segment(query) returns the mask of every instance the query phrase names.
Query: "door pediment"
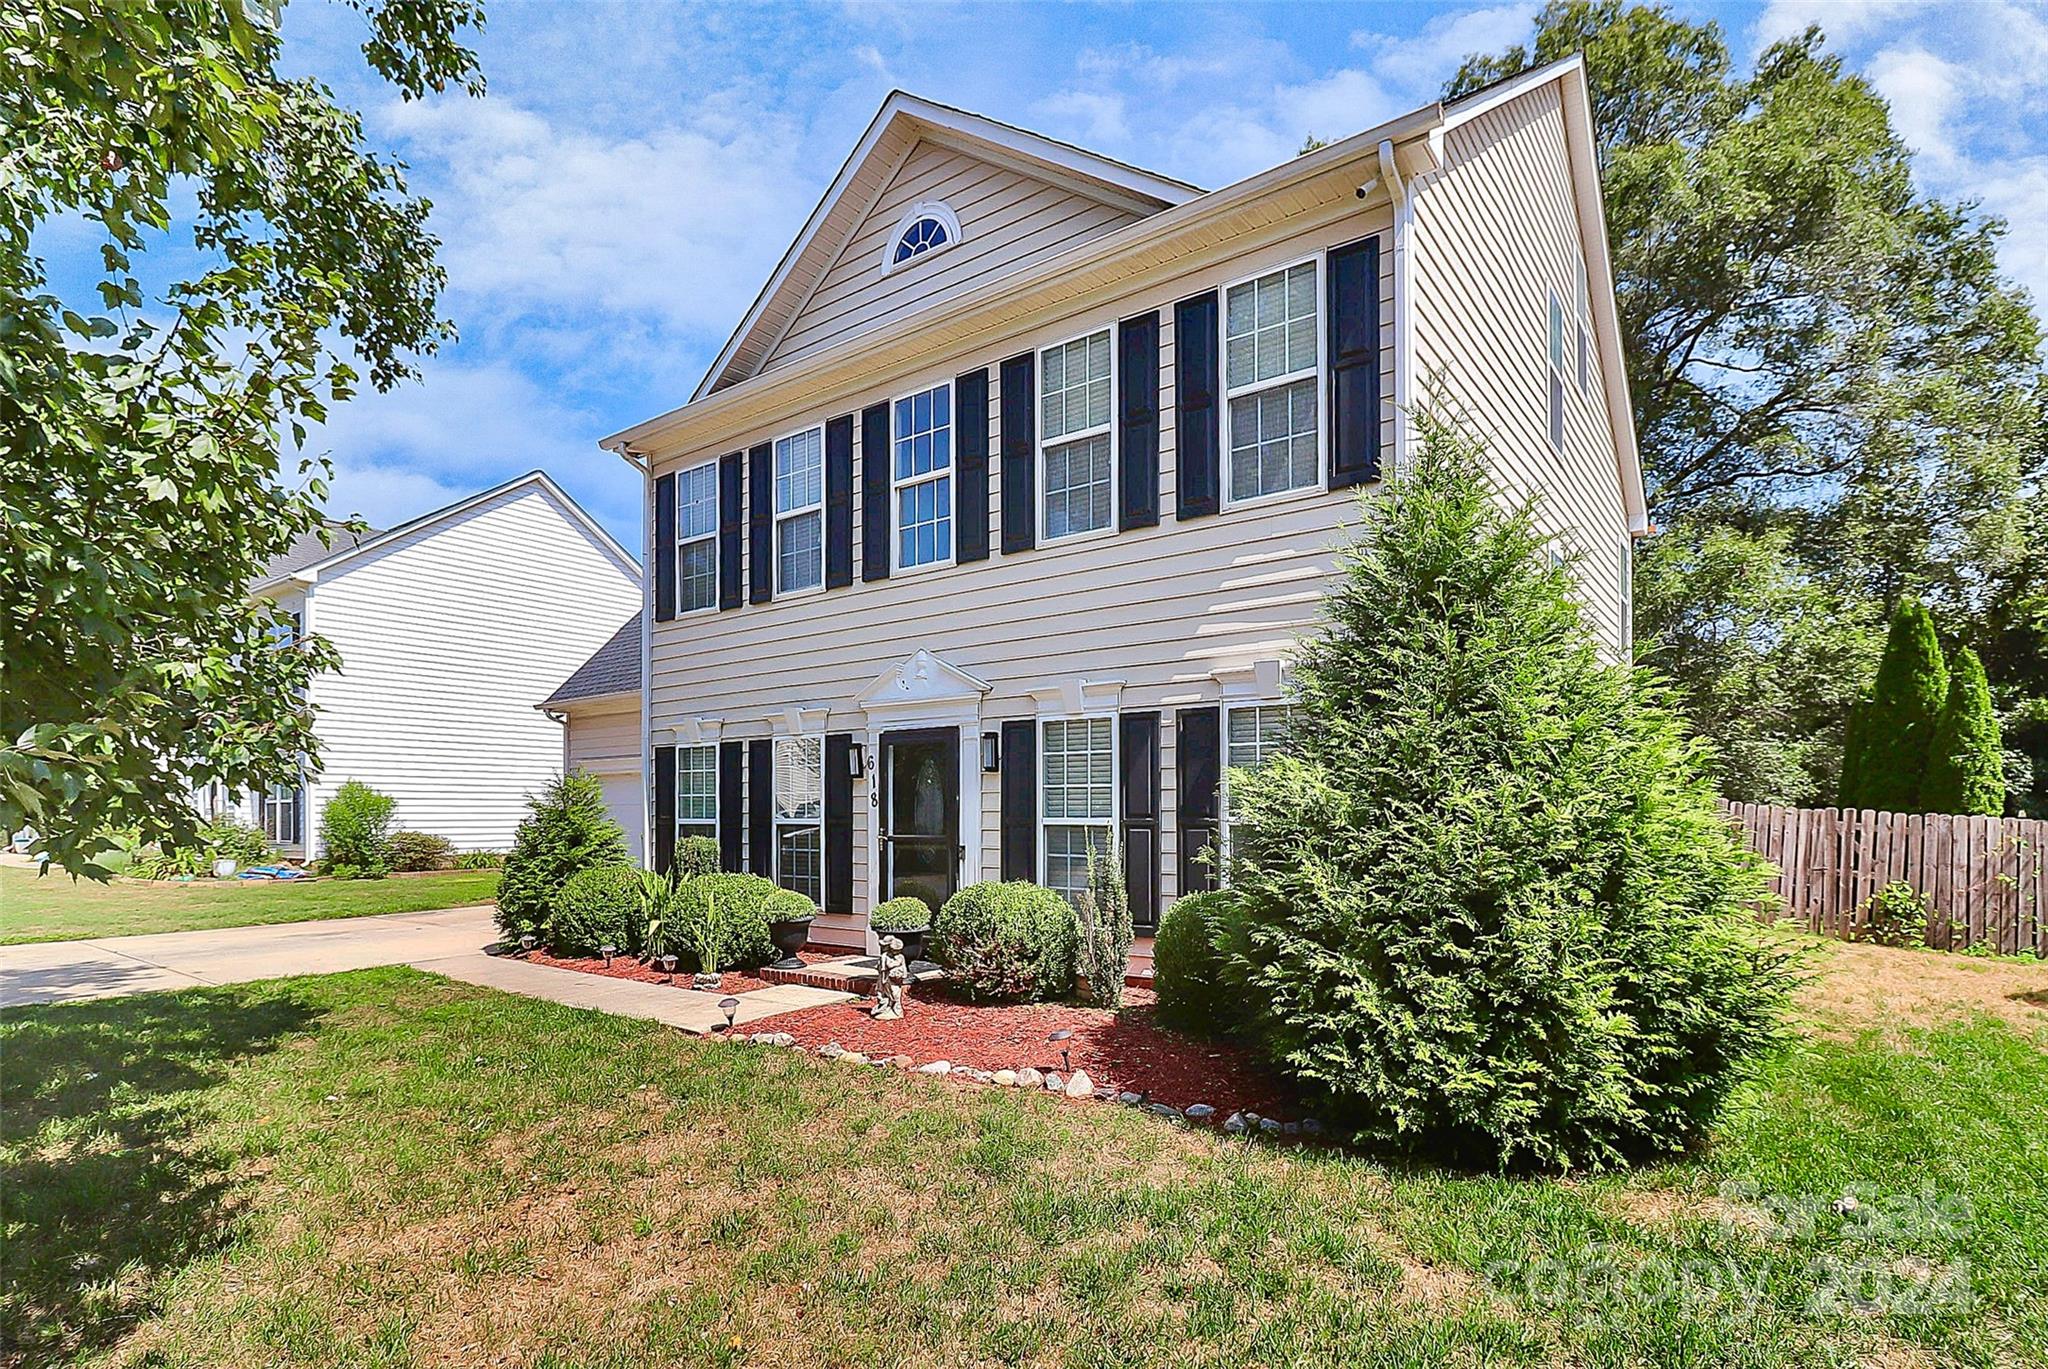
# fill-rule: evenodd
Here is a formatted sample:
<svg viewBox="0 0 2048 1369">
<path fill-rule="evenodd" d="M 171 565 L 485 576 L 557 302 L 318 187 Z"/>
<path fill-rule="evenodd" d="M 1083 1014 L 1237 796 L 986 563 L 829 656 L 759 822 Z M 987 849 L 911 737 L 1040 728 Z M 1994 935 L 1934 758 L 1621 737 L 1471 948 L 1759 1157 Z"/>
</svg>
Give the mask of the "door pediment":
<svg viewBox="0 0 2048 1369">
<path fill-rule="evenodd" d="M 898 665 L 882 673 L 856 697 L 856 702 L 871 719 L 954 715 L 977 716 L 981 699 L 992 685 L 921 648 Z"/>
</svg>

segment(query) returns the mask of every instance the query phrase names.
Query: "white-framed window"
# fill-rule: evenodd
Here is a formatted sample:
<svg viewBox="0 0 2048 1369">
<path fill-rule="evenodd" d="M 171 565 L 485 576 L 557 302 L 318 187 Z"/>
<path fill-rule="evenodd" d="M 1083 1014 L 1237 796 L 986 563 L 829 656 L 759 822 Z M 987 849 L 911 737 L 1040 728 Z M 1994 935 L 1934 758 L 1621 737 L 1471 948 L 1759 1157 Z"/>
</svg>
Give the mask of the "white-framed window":
<svg viewBox="0 0 2048 1369">
<path fill-rule="evenodd" d="M 959 243 L 963 235 L 958 217 L 946 202 L 935 200 L 919 201 L 905 211 L 884 250 L 881 269 L 886 274 Z"/>
<path fill-rule="evenodd" d="M 822 902 L 823 836 L 823 737 L 777 737 L 773 747 L 773 780 L 774 863 L 776 884 L 807 896 L 814 904 Z"/>
<path fill-rule="evenodd" d="M 717 746 L 710 744 L 676 747 L 676 839 L 695 836 L 716 838 L 718 813 Z"/>
<path fill-rule="evenodd" d="M 822 427 L 815 427 L 775 440 L 773 449 L 776 577 L 777 593 L 786 593 L 822 587 L 823 570 L 823 512 Z"/>
<path fill-rule="evenodd" d="M 1558 294 L 1554 290 L 1550 293 L 1549 370 L 1549 434 L 1553 448 L 1561 452 L 1564 444 L 1565 356 L 1565 311 Z"/>
<path fill-rule="evenodd" d="M 301 814 L 303 807 L 303 785 L 261 791 L 258 797 L 260 824 L 266 840 L 278 845 L 297 845 L 301 839 Z"/>
<path fill-rule="evenodd" d="M 1262 702 L 1230 706 L 1226 709 L 1224 733 L 1226 770 L 1224 775 L 1222 811 L 1224 852 L 1228 853 L 1231 810 L 1229 774 L 1232 770 L 1258 770 L 1285 747 L 1290 737 L 1294 718 L 1294 707 L 1283 703 Z"/>
<path fill-rule="evenodd" d="M 1225 288 L 1221 324 L 1224 349 L 1226 502 L 1241 503 L 1321 485 L 1323 443 L 1320 418 L 1322 340 L 1318 259 L 1313 259 L 1275 269 Z"/>
<path fill-rule="evenodd" d="M 952 413 L 952 386 L 950 381 L 899 399 L 893 405 L 892 483 L 895 520 L 895 569 L 902 570 L 950 563 L 953 558 Z"/>
<path fill-rule="evenodd" d="M 676 481 L 676 579 L 678 612 L 714 609 L 717 599 L 718 474 L 715 460 L 679 472 Z"/>
<path fill-rule="evenodd" d="M 1047 719 L 1041 723 L 1041 883 L 1077 903 L 1086 883 L 1088 850 L 1107 848 L 1115 815 L 1115 728 L 1113 718 L 1102 716 L 1068 719 Z"/>
<path fill-rule="evenodd" d="M 1040 409 L 1041 536 L 1048 541 L 1112 528 L 1115 489 L 1113 428 L 1114 354 L 1111 330 L 1105 329 L 1041 350 L 1039 363 Z"/>
</svg>

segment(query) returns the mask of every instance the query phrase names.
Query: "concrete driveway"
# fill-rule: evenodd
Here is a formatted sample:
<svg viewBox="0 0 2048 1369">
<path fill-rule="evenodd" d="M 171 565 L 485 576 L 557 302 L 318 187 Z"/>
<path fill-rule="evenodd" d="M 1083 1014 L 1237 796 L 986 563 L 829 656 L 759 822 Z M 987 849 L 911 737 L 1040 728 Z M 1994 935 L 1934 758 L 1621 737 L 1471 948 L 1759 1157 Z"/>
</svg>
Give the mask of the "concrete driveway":
<svg viewBox="0 0 2048 1369">
<path fill-rule="evenodd" d="M 399 964 L 414 964 L 476 954 L 497 939 L 491 906 L 259 926 L 29 944 L 0 947 L 0 1007 L 65 1001 Z"/>
</svg>

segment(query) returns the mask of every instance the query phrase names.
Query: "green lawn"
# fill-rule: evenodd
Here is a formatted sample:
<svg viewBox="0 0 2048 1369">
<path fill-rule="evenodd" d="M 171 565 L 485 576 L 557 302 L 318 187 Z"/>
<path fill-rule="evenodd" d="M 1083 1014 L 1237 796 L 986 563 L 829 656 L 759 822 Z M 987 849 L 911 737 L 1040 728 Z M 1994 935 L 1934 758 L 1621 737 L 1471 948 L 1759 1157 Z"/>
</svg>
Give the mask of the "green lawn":
<svg viewBox="0 0 2048 1369">
<path fill-rule="evenodd" d="M 254 925 L 423 910 L 487 902 L 494 898 L 499 874 L 496 870 L 451 872 L 366 881 L 324 880 L 302 884 L 245 881 L 206 881 L 183 884 L 117 879 L 107 884 L 72 879 L 58 871 L 41 877 L 31 868 L 0 866 L 0 944 Z"/>
<path fill-rule="evenodd" d="M 1890 1365 L 2038 1363 L 2048 1345 L 2048 1029 L 2048 971 L 1853 948 L 1813 1000 L 1818 1029 L 1740 1092 L 1709 1154 L 1627 1177 L 1509 1181 L 1226 1140 L 1135 1113 L 842 1066 L 771 1049 L 731 1045 L 390 969 L 0 1013 L 0 1211 L 0 1360 L 164 1366 L 502 1364 L 533 1366 L 1018 1364 L 1075 1365 L 1593 1364 Z"/>
</svg>

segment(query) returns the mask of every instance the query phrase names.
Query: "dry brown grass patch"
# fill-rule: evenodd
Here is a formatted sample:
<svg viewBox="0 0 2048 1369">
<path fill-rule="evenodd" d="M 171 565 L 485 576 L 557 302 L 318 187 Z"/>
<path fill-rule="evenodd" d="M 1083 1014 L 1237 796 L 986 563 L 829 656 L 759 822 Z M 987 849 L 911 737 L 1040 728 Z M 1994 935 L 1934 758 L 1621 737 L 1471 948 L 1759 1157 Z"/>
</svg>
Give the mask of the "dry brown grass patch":
<svg viewBox="0 0 2048 1369">
<path fill-rule="evenodd" d="M 1939 1026 L 1975 1012 L 1987 1013 L 2038 1039 L 2048 1035 L 2048 965 L 1978 959 L 1955 954 L 1854 943 L 1826 943 L 1816 960 L 1814 977 L 1801 994 L 1801 1006 L 1814 1018 L 1813 1031 L 1836 1040 L 1853 1040 L 1865 1030 Z"/>
</svg>

